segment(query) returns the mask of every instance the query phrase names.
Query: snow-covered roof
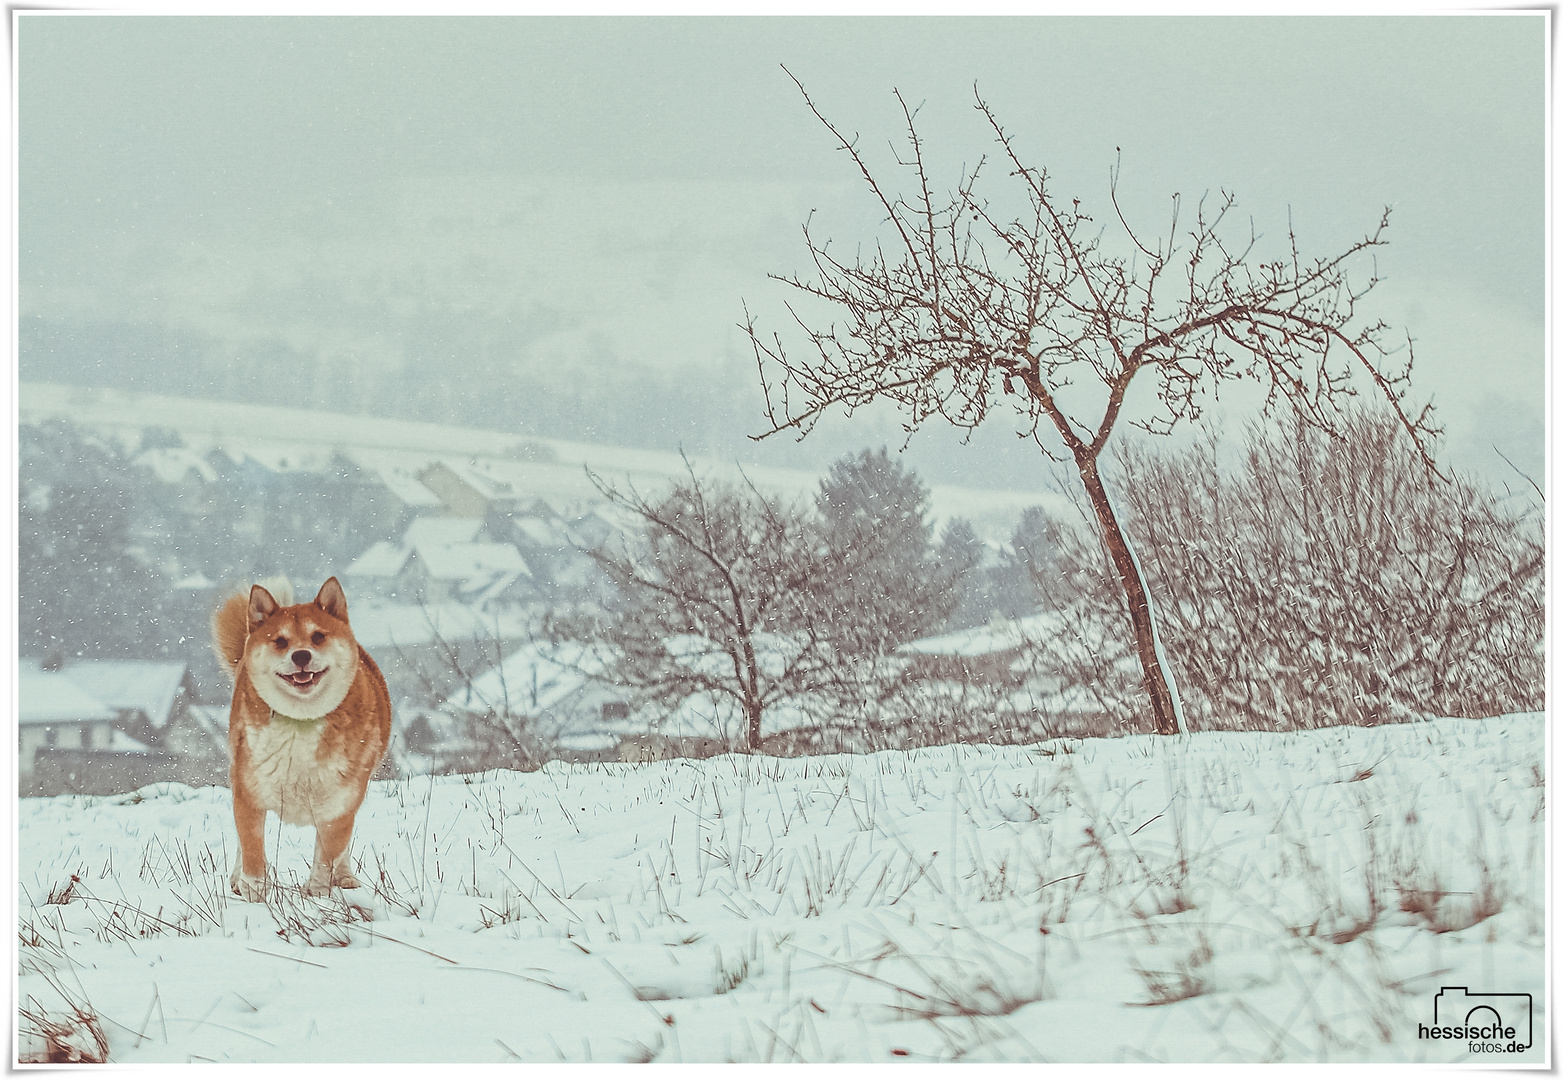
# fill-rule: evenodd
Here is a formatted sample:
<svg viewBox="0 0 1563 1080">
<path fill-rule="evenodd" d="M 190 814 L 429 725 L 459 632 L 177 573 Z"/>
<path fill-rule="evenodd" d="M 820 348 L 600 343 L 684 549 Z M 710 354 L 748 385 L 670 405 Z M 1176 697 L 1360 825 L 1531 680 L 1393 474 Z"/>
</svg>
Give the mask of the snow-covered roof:
<svg viewBox="0 0 1563 1080">
<path fill-rule="evenodd" d="M 147 450 L 136 457 L 133 463 L 150 468 L 160 481 L 171 484 L 183 481 L 192 470 L 203 480 L 210 482 L 217 480 L 217 472 L 202 454 L 185 447 L 161 447 Z"/>
<path fill-rule="evenodd" d="M 457 583 L 461 595 L 470 602 L 481 603 L 500 595 L 520 578 L 532 576 L 524 558 L 513 544 L 473 541 L 484 523 L 478 519 L 429 517 L 416 519 L 409 527 L 403 545 L 380 541 L 371 546 L 346 569 L 345 576 L 353 578 L 394 578 L 401 574 L 414 552 L 423 569 L 431 579 Z"/>
<path fill-rule="evenodd" d="M 111 729 L 108 751 L 143 754 L 151 754 L 153 748 L 117 729 Z"/>
<path fill-rule="evenodd" d="M 227 706 L 215 705 L 191 705 L 188 710 L 188 715 L 198 727 L 222 743 L 227 743 L 230 710 Z"/>
<path fill-rule="evenodd" d="M 161 727 L 167 723 L 186 671 L 185 665 L 176 663 L 156 663 L 136 661 L 81 661 L 66 665 L 59 673 L 97 699 L 114 709 L 143 711 L 154 726 Z"/>
<path fill-rule="evenodd" d="M 609 527 L 611 531 L 631 533 L 637 532 L 642 524 L 641 518 L 628 508 L 601 501 L 590 506 L 576 522 L 581 522 L 588 518 L 596 519 Z"/>
<path fill-rule="evenodd" d="M 905 655 L 948 656 L 976 657 L 1018 649 L 1024 642 L 1037 640 L 1058 630 L 1058 618 L 1052 614 L 1042 613 L 1018 619 L 999 620 L 980 626 L 905 643 L 896 652 Z"/>
<path fill-rule="evenodd" d="M 367 649 L 390 647 L 411 647 L 432 643 L 438 636 L 449 642 L 523 638 L 532 626 L 526 614 L 512 612 L 485 613 L 465 604 L 386 604 L 367 601 L 350 610 L 349 618 L 356 639 Z"/>
<path fill-rule="evenodd" d="M 117 717 L 116 710 L 87 691 L 73 680 L 56 671 L 43 671 L 36 663 L 24 660 L 19 666 L 19 722 L 24 725 L 75 722 L 111 721 Z"/>
<path fill-rule="evenodd" d="M 468 712 L 486 712 L 492 709 L 525 714 L 548 712 L 584 690 L 603 669 L 595 656 L 578 643 L 532 642 L 513 652 L 500 664 L 476 678 L 461 695 L 450 702 L 452 706 Z"/>
<path fill-rule="evenodd" d="M 549 521 L 557 520 L 560 516 L 553 504 L 543 497 L 534 495 L 530 497 L 523 497 L 516 503 L 514 512 L 517 519 L 533 518 Z"/>
<path fill-rule="evenodd" d="M 436 463 L 443 466 L 487 500 L 514 498 L 516 493 L 513 484 L 497 474 L 492 463 L 469 459 L 465 461 L 443 458 Z"/>
<path fill-rule="evenodd" d="M 517 581 L 526 575 L 520 569 L 496 573 L 486 581 L 480 578 L 470 579 L 463 588 L 463 593 L 471 602 L 481 606 L 502 596 Z"/>
<path fill-rule="evenodd" d="M 409 548 L 387 541 L 378 541 L 351 563 L 344 571 L 344 576 L 350 578 L 383 577 L 396 577 L 403 569 L 410 554 Z"/>
<path fill-rule="evenodd" d="M 444 581 L 464 581 L 483 575 L 516 573 L 530 574 L 526 562 L 514 544 L 497 544 L 482 541 L 469 544 L 417 544 L 414 549 L 431 578 Z"/>
<path fill-rule="evenodd" d="M 479 578 L 491 579 L 500 574 L 531 574 L 527 564 L 514 545 L 488 542 L 464 543 L 418 543 L 415 548 L 418 558 L 431 579 L 452 581 L 472 581 Z"/>
<path fill-rule="evenodd" d="M 482 518 L 468 518 L 427 515 L 418 517 L 408 524 L 402 542 L 404 547 L 417 548 L 432 544 L 452 544 L 473 542 L 483 527 Z"/>
<path fill-rule="evenodd" d="M 513 518 L 512 527 L 519 532 L 530 542 L 540 547 L 551 548 L 566 546 L 568 542 L 560 525 L 554 521 L 532 516 Z"/>
<path fill-rule="evenodd" d="M 326 445 L 312 445 L 288 439 L 278 439 L 273 436 L 254 439 L 232 438 L 225 441 L 228 447 L 239 451 L 265 468 L 278 474 L 316 473 L 328 470 L 335 455 L 334 447 Z"/>
<path fill-rule="evenodd" d="M 385 456 L 372 450 L 349 450 L 346 456 L 361 468 L 374 475 L 388 491 L 406 506 L 416 508 L 434 508 L 441 505 L 439 498 L 417 479 L 415 470 L 388 460 Z"/>
</svg>

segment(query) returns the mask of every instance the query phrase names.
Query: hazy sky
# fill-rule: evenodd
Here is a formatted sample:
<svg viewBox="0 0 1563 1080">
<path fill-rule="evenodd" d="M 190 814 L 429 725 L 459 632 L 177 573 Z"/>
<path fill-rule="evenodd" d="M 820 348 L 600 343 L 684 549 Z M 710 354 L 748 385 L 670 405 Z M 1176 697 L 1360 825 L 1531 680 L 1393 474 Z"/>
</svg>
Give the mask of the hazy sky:
<svg viewBox="0 0 1563 1080">
<path fill-rule="evenodd" d="M 462 321 L 518 327 L 514 354 L 473 379 L 624 359 L 667 367 L 752 365 L 733 331 L 744 305 L 769 312 L 784 296 L 765 273 L 792 269 L 804 252 L 797 226 L 812 208 L 818 230 L 855 244 L 877 225 L 846 161 L 803 106 L 784 63 L 832 118 L 877 151 L 899 132 L 894 86 L 916 105 L 936 170 L 948 183 L 991 146 L 972 108 L 974 81 L 1026 153 L 1104 216 L 1108 170 L 1122 147 L 1121 196 L 1129 213 L 1159 230 L 1172 192 L 1233 189 L 1262 233 L 1283 234 L 1289 211 L 1306 248 L 1323 254 L 1351 242 L 1395 207 L 1373 311 L 1417 338 L 1417 386 L 1440 405 L 1455 460 L 1486 468 L 1494 441 L 1540 478 L 1543 420 L 1544 21 L 1539 17 L 863 19 L 218 18 L 21 15 L 19 37 L 22 314 L 185 326 L 235 343 L 279 334 L 325 365 L 398 369 L 418 363 L 428 327 Z"/>
</svg>

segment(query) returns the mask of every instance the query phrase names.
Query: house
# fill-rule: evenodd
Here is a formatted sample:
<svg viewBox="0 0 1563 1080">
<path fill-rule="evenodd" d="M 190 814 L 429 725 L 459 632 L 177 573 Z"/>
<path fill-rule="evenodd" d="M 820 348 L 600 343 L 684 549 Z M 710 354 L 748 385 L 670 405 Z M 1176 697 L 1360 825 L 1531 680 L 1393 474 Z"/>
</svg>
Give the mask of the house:
<svg viewBox="0 0 1563 1080">
<path fill-rule="evenodd" d="M 203 720 L 193 720 L 189 713 L 198 695 L 188 669 L 184 664 L 129 661 L 89 661 L 70 664 L 60 669 L 70 680 L 117 711 L 122 731 L 177 756 L 210 758 L 226 766 L 226 716 L 223 725 L 223 738 L 215 739 Z"/>
<path fill-rule="evenodd" d="M 383 541 L 375 543 L 348 566 L 343 575 L 347 584 L 373 598 L 441 604 L 451 600 L 480 607 L 523 600 L 530 593 L 531 569 L 514 544 L 495 542 L 484 537 L 484 522 L 481 518 L 424 516 L 410 522 L 400 544 Z"/>
<path fill-rule="evenodd" d="M 218 484 L 231 496 L 224 501 L 224 509 L 228 516 L 227 525 L 236 539 L 259 543 L 266 525 L 268 500 L 275 481 L 275 472 L 241 451 L 230 452 L 222 447 L 214 447 L 203 456 Z"/>
<path fill-rule="evenodd" d="M 372 520 L 376 520 L 384 531 L 382 535 L 399 535 L 418 515 L 439 514 L 443 505 L 438 496 L 417 479 L 417 469 L 395 453 L 367 449 L 346 451 L 345 457 L 357 470 L 356 476 L 366 487 L 366 500 L 372 496 L 373 504 L 365 507 Z"/>
<path fill-rule="evenodd" d="M 415 547 L 405 571 L 415 595 L 431 603 L 456 601 L 482 608 L 493 603 L 517 602 L 525 598 L 531 575 L 531 570 L 514 545 L 488 542 L 429 544 Z"/>
<path fill-rule="evenodd" d="M 452 692 L 440 708 L 416 710 L 399 730 L 392 744 L 399 766 L 410 772 L 474 772 L 492 768 L 528 768 L 554 758 L 570 761 L 618 760 L 624 734 L 644 731 L 645 724 L 635 721 L 620 693 L 596 675 L 602 669 L 594 656 L 580 644 L 532 641 L 510 652 L 500 663 Z"/>
<path fill-rule="evenodd" d="M 373 600 L 358 602 L 349 593 L 349 619 L 358 642 L 373 656 L 385 675 L 394 702 L 415 701 L 433 705 L 462 690 L 466 683 L 494 666 L 532 632 L 532 618 L 524 611 L 503 607 L 487 612 L 459 603 L 389 603 Z"/>
<path fill-rule="evenodd" d="M 503 514 L 495 512 L 487 519 L 486 526 L 493 538 L 513 542 L 532 571 L 530 583 L 532 595 L 546 603 L 562 605 L 588 600 L 607 601 L 611 593 L 606 574 L 588 553 L 595 548 L 618 541 L 624 527 L 590 508 L 571 517 L 558 513 L 543 500 L 534 498 Z"/>
<path fill-rule="evenodd" d="M 19 666 L 19 776 L 22 795 L 85 794 L 116 794 L 161 781 L 176 781 L 194 785 L 220 783 L 226 779 L 226 739 L 203 718 L 192 716 L 193 685 L 184 665 L 118 661 L 83 661 L 65 665 L 43 664 L 23 658 Z"/>
<path fill-rule="evenodd" d="M 417 473 L 417 479 L 438 497 L 449 516 L 483 518 L 495 511 L 502 511 L 519 504 L 521 497 L 510 482 L 496 475 L 490 466 L 475 459 L 465 462 L 441 459 L 430 463 Z"/>
<path fill-rule="evenodd" d="M 198 495 L 204 492 L 205 485 L 217 482 L 218 474 L 209 459 L 196 451 L 185 447 L 158 446 L 143 450 L 132 463 L 146 468 L 162 483 L 178 488 L 187 494 Z"/>
<path fill-rule="evenodd" d="M 404 574 L 411 552 L 409 548 L 392 541 L 377 541 L 345 568 L 341 576 L 345 587 L 355 597 L 363 596 L 389 600 L 399 599 L 405 583 Z"/>
<path fill-rule="evenodd" d="M 677 757 L 704 758 L 741 748 L 746 744 L 748 719 L 739 701 L 729 695 L 712 691 L 691 694 L 668 712 L 644 711 L 638 719 L 638 731 L 621 734 L 618 747 L 620 761 L 643 761 Z M 805 695 L 770 704 L 762 712 L 760 752 L 780 756 L 795 756 L 801 753 L 838 752 L 848 747 L 850 740 L 826 739 L 820 727 L 821 718 L 831 716 L 830 703 L 816 695 Z"/>
<path fill-rule="evenodd" d="M 28 791 L 37 751 L 57 748 L 74 750 L 111 749 L 117 746 L 126 752 L 146 754 L 151 749 L 142 744 L 114 738 L 117 711 L 58 673 L 41 669 L 37 664 L 22 660 L 19 671 L 19 768 L 23 793 Z"/>
</svg>

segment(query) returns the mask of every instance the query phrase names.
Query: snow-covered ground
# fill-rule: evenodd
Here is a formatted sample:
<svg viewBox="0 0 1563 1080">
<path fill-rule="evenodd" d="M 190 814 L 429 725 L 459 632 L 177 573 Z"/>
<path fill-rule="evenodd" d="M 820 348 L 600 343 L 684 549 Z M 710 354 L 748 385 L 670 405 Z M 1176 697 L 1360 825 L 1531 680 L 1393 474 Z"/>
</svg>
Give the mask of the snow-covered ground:
<svg viewBox="0 0 1563 1080">
<path fill-rule="evenodd" d="M 226 891 L 234 843 L 228 791 L 160 785 L 127 797 L 26 799 L 19 810 L 21 1054 L 41 1054 L 45 1033 L 116 1062 L 257 1061 L 878 1061 L 948 1059 L 1027 1061 L 1473 1061 L 1466 1043 L 1418 1039 L 1442 987 L 1533 998 L 1531 1051 L 1481 1056 L 1487 1063 L 1542 1062 L 1545 1042 L 1543 717 L 1535 714 L 1289 734 L 1209 733 L 790 759 L 735 756 L 638 764 L 550 765 L 542 771 L 376 783 L 361 813 L 353 851 L 365 888 L 319 900 L 300 896 L 313 834 L 273 823 L 267 836 L 281 880 L 268 904 L 243 903 Z"/>
</svg>

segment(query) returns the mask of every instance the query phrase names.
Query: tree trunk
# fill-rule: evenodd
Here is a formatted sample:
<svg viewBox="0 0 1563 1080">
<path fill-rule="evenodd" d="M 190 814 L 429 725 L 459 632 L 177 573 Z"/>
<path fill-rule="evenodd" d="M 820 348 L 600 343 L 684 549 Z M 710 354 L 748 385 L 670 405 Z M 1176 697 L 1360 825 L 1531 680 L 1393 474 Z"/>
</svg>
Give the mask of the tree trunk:
<svg viewBox="0 0 1563 1080">
<path fill-rule="evenodd" d="M 747 717 L 747 749 L 750 754 L 758 753 L 760 749 L 761 737 L 760 727 L 762 711 L 759 701 L 755 699 L 751 699 L 745 702 Z"/>
<path fill-rule="evenodd" d="M 746 748 L 748 753 L 758 753 L 760 748 L 762 707 L 758 665 L 752 641 L 745 632 L 741 640 L 746 679 L 740 678 L 744 692 L 744 707 L 746 718 Z M 748 626 L 740 606 L 739 611 L 741 630 Z"/>
<path fill-rule="evenodd" d="M 1177 707 L 1158 650 L 1146 585 L 1126 540 L 1098 471 L 1094 457 L 1077 455 L 1077 464 L 1088 498 L 1100 524 L 1105 543 L 1124 590 L 1143 676 L 1143 684 L 1150 698 L 1155 732 L 1159 734 L 1177 734 L 1180 730 Z"/>
</svg>

